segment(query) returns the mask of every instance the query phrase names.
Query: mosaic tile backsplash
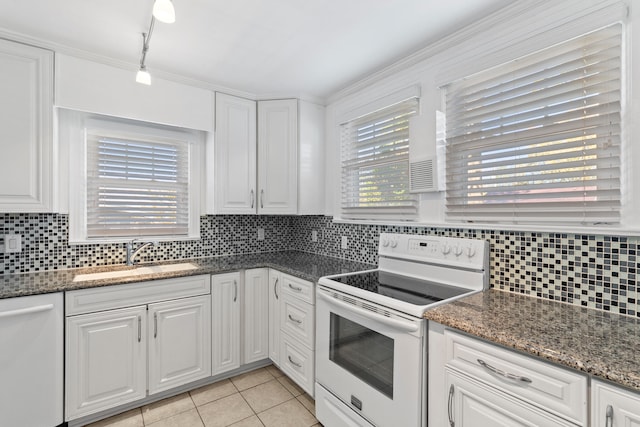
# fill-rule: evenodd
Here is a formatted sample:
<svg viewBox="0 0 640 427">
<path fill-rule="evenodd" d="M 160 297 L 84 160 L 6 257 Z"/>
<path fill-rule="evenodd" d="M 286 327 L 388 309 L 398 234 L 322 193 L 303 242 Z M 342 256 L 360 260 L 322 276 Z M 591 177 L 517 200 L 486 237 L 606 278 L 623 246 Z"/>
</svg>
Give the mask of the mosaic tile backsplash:
<svg viewBox="0 0 640 427">
<path fill-rule="evenodd" d="M 639 291 L 636 278 L 638 238 L 595 235 L 548 233 L 406 226 L 362 225 L 333 223 L 331 217 L 315 216 L 210 215 L 201 217 L 201 240 L 165 242 L 140 254 L 140 261 L 160 261 L 223 255 L 269 252 L 292 249 L 356 261 L 376 264 L 378 239 L 381 232 L 406 233 L 485 239 L 490 242 L 491 286 L 497 289 L 595 308 L 640 318 Z M 124 244 L 68 245 L 68 216 L 57 214 L 0 214 L 0 232 L 21 234 L 23 238 L 23 251 L 16 254 L 4 254 L 0 260 L 0 273 L 4 274 L 107 265 L 124 263 L 125 251 Z M 347 236 L 349 245 L 346 251 L 340 248 L 341 236 Z M 257 241 L 257 228 L 265 229 L 265 241 Z M 311 242 L 311 230 L 318 231 L 318 242 Z"/>
</svg>

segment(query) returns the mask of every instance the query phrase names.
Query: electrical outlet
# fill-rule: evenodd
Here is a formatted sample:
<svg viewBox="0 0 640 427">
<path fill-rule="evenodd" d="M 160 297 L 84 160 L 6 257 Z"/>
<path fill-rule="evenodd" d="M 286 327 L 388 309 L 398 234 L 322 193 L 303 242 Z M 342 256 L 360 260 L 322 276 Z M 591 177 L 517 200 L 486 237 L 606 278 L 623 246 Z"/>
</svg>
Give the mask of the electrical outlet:
<svg viewBox="0 0 640 427">
<path fill-rule="evenodd" d="M 258 228 L 257 231 L 257 238 L 260 242 L 261 241 L 265 240 L 265 230 L 262 228 Z"/>
<path fill-rule="evenodd" d="M 348 240 L 347 236 L 342 236 L 341 241 L 341 249 L 347 249 L 348 247 Z"/>
<path fill-rule="evenodd" d="M 17 234 L 4 234 L 4 253 L 12 253 L 21 252 L 22 248 L 22 242 L 21 235 Z"/>
<path fill-rule="evenodd" d="M 311 241 L 314 242 L 318 242 L 318 234 L 317 230 L 312 230 L 311 237 Z"/>
</svg>

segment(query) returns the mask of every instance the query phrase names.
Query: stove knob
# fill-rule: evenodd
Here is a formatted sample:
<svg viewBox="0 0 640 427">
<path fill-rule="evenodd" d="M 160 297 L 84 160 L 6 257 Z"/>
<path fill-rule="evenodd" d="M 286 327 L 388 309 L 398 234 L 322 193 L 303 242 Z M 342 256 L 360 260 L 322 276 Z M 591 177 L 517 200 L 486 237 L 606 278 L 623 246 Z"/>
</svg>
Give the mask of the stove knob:
<svg viewBox="0 0 640 427">
<path fill-rule="evenodd" d="M 474 247 L 473 246 L 469 246 L 468 248 L 467 246 L 466 253 L 468 258 L 472 258 L 475 255 L 476 251 Z"/>
<path fill-rule="evenodd" d="M 388 247 L 389 245 L 389 241 L 387 239 L 383 239 L 382 242 L 382 246 L 384 247 Z"/>
<path fill-rule="evenodd" d="M 441 252 L 445 255 L 449 254 L 451 251 L 451 247 L 449 245 L 445 244 L 445 245 L 441 247 Z"/>
<path fill-rule="evenodd" d="M 390 243 L 391 248 L 396 248 L 398 243 L 396 240 L 392 240 Z"/>
<path fill-rule="evenodd" d="M 455 246 L 454 249 L 454 253 L 456 257 L 460 256 L 462 254 L 463 250 L 460 246 Z"/>
</svg>

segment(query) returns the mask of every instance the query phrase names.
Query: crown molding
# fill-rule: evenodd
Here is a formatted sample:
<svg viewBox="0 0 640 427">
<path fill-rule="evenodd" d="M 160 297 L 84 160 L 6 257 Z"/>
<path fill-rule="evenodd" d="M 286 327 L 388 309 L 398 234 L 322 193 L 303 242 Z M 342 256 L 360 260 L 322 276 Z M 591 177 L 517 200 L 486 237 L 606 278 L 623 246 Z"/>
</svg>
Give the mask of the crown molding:
<svg viewBox="0 0 640 427">
<path fill-rule="evenodd" d="M 622 0 L 572 0 L 560 2 L 553 0 L 518 0 L 513 3 L 447 36 L 389 65 L 370 73 L 328 96 L 326 100 L 328 105 L 358 92 L 384 80 L 411 67 L 417 66 L 431 58 L 447 50 L 466 43 L 477 37 L 481 33 L 488 33 L 497 28 L 505 28 L 506 24 L 524 17 L 540 16 L 553 17 L 540 27 L 546 28 L 554 27 L 567 20 L 566 14 L 558 18 L 548 11 L 552 9 L 556 12 L 564 10 L 570 11 L 578 7 L 582 16 L 593 11 L 602 9 L 613 4 L 622 4 Z M 502 45 L 510 44 L 512 40 L 503 37 Z"/>
</svg>

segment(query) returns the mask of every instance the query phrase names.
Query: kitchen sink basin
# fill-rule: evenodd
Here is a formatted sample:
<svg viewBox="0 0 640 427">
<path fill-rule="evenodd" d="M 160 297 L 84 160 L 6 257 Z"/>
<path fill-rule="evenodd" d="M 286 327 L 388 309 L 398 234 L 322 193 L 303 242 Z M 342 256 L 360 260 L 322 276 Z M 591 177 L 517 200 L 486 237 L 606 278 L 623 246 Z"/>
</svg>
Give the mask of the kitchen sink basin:
<svg viewBox="0 0 640 427">
<path fill-rule="evenodd" d="M 73 282 L 77 282 L 99 280 L 131 277 L 143 275 L 157 274 L 173 272 L 193 270 L 198 268 L 197 265 L 190 263 L 181 263 L 175 264 L 138 267 L 132 269 L 100 272 L 85 274 L 79 274 L 74 277 Z"/>
</svg>

